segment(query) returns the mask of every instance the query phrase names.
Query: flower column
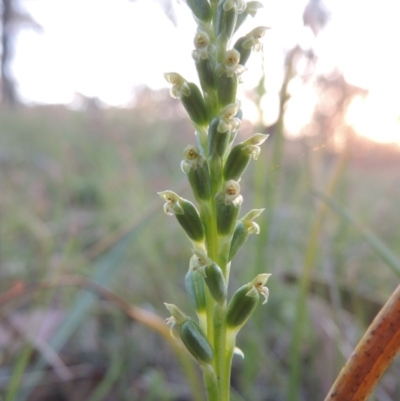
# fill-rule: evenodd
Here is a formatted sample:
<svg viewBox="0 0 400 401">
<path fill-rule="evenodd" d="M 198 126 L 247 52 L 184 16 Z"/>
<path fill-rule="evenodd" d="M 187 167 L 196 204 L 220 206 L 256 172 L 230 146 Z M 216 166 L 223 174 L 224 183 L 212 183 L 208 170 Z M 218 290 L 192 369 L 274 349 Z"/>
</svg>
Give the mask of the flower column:
<svg viewBox="0 0 400 401">
<path fill-rule="evenodd" d="M 266 27 L 257 27 L 244 36 L 239 37 L 231 48 L 231 39 L 248 15 L 253 16 L 262 5 L 259 1 L 227 0 L 186 0 L 198 25 L 194 40 L 195 49 L 192 54 L 198 74 L 201 88 L 176 73 L 168 73 L 164 75 L 172 86 L 170 94 L 181 101 L 195 129 L 195 143 L 187 146 L 181 166 L 189 181 L 198 206 L 171 191 L 165 191 L 158 193 L 165 201 L 164 210 L 169 215 L 174 215 L 192 244 L 192 255 L 185 278 L 186 289 L 197 314 L 197 321 L 189 317 L 173 304 L 165 304 L 172 316 L 166 320 L 173 334 L 173 327 L 177 327 L 181 338 L 188 350 L 197 360 L 202 368 L 208 401 L 229 401 L 231 363 L 237 334 L 249 318 L 258 302 L 260 293 L 267 300 L 269 291 L 264 285 L 270 274 L 262 273 L 236 291 L 228 303 L 227 291 L 231 261 L 251 233 L 259 233 L 259 226 L 253 221 L 264 209 L 254 209 L 238 220 L 243 199 L 239 184 L 242 175 L 251 159 L 257 159 L 260 152 L 259 146 L 266 140 L 267 135 L 257 134 L 234 146 L 234 141 L 240 125 L 242 113 L 237 95 L 237 89 L 252 49 L 258 51 L 261 47 L 260 40 L 265 33 Z"/>
</svg>

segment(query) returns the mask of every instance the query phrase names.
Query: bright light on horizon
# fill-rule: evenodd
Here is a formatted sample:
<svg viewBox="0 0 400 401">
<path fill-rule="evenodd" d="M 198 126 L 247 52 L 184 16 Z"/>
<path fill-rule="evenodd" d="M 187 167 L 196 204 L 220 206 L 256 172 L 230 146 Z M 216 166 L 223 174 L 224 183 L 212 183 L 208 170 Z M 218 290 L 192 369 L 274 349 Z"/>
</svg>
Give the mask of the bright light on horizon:
<svg viewBox="0 0 400 401">
<path fill-rule="evenodd" d="M 196 26 L 186 5 L 172 3 L 178 26 L 177 30 L 155 0 L 26 0 L 22 3 L 44 29 L 44 33 L 23 30 L 18 37 L 14 69 L 23 101 L 37 103 L 72 103 L 75 93 L 98 98 L 111 105 L 123 106 L 131 102 L 136 87 L 145 85 L 155 90 L 168 87 L 163 76 L 164 72 L 177 71 L 190 80 L 197 80 L 194 66 L 190 56 Z M 400 31 L 396 18 L 400 7 L 394 0 L 386 0 L 382 3 L 359 0 L 324 0 L 333 17 L 325 29 L 315 40 L 302 23 L 302 13 L 307 0 L 264 0 L 265 8 L 255 20 L 250 18 L 242 33 L 257 25 L 272 26 L 264 39 L 268 92 L 272 95 L 263 100 L 265 105 L 274 106 L 274 95 L 280 90 L 284 51 L 298 43 L 315 48 L 319 59 L 317 67 L 319 72 L 327 72 L 338 66 L 349 83 L 366 88 L 371 93 L 362 101 L 356 98 L 348 111 L 347 120 L 359 133 L 374 140 L 400 143 L 399 107 L 400 79 L 400 60 L 395 52 Z M 289 124 L 295 130 L 308 115 L 313 95 L 303 89 L 303 93 L 292 110 Z M 248 63 L 244 86 L 246 90 L 256 85 L 260 77 L 259 55 Z"/>
<path fill-rule="evenodd" d="M 348 109 L 346 118 L 347 122 L 353 126 L 356 132 L 377 142 L 382 143 L 396 143 L 400 145 L 400 126 L 399 122 L 398 109 L 400 102 L 400 96 L 396 93 L 397 101 L 395 102 L 395 97 L 388 97 L 388 101 L 382 104 L 382 99 L 385 98 L 385 94 L 371 92 L 369 96 L 365 98 L 359 97 L 354 98 Z"/>
</svg>

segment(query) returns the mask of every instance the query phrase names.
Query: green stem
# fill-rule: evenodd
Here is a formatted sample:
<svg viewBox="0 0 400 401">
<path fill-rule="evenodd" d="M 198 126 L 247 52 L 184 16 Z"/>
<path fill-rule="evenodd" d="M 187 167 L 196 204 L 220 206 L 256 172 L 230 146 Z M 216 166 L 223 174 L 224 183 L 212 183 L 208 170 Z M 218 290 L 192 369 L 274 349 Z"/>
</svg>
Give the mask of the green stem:
<svg viewBox="0 0 400 401">
<path fill-rule="evenodd" d="M 214 358 L 213 365 L 215 373 L 215 379 L 217 384 L 218 392 L 207 392 L 208 396 L 208 401 L 229 401 L 230 389 L 230 363 L 232 351 L 227 352 L 226 339 L 226 313 L 227 305 L 226 300 L 220 304 L 216 304 L 207 290 L 206 306 L 207 320 L 207 336 L 213 347 L 214 353 Z M 229 272 L 229 266 L 226 262 L 229 249 L 225 246 L 223 246 L 223 242 L 218 234 L 216 223 L 216 204 L 213 194 L 209 202 L 206 202 L 200 206 L 200 212 L 205 229 L 206 241 L 208 256 L 220 266 L 227 281 Z M 208 371 L 204 372 L 204 380 L 207 386 L 212 388 L 213 384 L 209 381 L 213 380 Z M 212 398 L 216 393 L 218 398 Z"/>
<path fill-rule="evenodd" d="M 217 383 L 217 379 L 213 368 L 212 365 L 202 365 L 203 375 L 206 392 L 208 401 L 216 401 L 220 400 L 219 395 L 219 391 Z"/>
<path fill-rule="evenodd" d="M 217 304 L 215 307 L 214 322 L 214 341 L 215 351 L 214 355 L 215 361 L 216 372 L 219 388 L 220 401 L 229 401 L 230 387 L 230 365 L 227 353 L 226 340 L 226 301 L 221 305 Z"/>
</svg>

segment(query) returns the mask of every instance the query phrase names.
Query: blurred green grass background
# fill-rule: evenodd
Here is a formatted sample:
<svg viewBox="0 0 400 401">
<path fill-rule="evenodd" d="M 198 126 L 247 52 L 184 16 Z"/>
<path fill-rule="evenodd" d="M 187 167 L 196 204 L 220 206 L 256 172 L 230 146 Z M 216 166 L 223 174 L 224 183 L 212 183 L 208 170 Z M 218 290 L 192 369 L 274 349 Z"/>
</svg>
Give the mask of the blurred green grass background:
<svg viewBox="0 0 400 401">
<path fill-rule="evenodd" d="M 163 302 L 175 303 L 193 315 L 184 290 L 184 278 L 191 253 L 189 243 L 175 221 L 165 216 L 157 191 L 171 189 L 192 200 L 190 191 L 179 165 L 183 149 L 194 140 L 193 131 L 179 106 L 169 100 L 167 93 L 144 91 L 140 101 L 134 109 L 109 109 L 74 111 L 58 106 L 0 110 L 0 295 L 23 283 L 30 283 L 71 274 L 85 275 L 102 284 L 132 304 L 167 317 Z M 335 200 L 359 222 L 373 231 L 398 260 L 400 256 L 399 206 L 400 202 L 400 157 L 398 147 L 374 144 L 350 135 L 341 151 L 328 146 L 326 137 L 317 135 L 282 141 L 282 154 L 276 159 L 278 134 L 273 134 L 263 146 L 262 157 L 245 172 L 243 214 L 253 208 L 267 208 L 260 222 L 264 233 L 250 238 L 232 265 L 231 293 L 257 273 L 270 272 L 270 298 L 267 305 L 259 308 L 237 338 L 246 358 L 235 357 L 232 376 L 233 400 L 322 400 L 343 364 L 372 318 L 399 282 L 399 277 L 363 236 L 359 228 L 331 209 L 319 210 L 324 204 L 312 191 L 326 192 L 330 182 L 329 197 Z M 149 329 L 131 321 L 115 306 L 76 288 L 58 288 L 19 298 L 0 306 L 0 400 L 123 400 L 191 400 L 196 398 L 167 343 Z M 400 361 L 398 357 L 383 378 L 371 399 L 385 401 L 400 399 Z M 246 121 L 239 134 L 244 138 L 255 131 Z M 299 297 L 301 287 L 306 295 L 304 306 Z"/>
</svg>

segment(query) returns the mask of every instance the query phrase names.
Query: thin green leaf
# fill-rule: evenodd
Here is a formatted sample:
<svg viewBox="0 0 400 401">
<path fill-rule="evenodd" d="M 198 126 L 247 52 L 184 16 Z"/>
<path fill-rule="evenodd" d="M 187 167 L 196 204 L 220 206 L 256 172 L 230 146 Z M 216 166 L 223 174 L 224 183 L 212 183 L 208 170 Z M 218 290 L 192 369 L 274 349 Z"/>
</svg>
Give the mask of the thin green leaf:
<svg viewBox="0 0 400 401">
<path fill-rule="evenodd" d="M 313 194 L 328 205 L 331 209 L 353 225 L 367 242 L 390 268 L 391 268 L 393 272 L 400 276 L 400 258 L 394 254 L 388 246 L 374 233 L 370 229 L 359 223 L 351 213 L 332 198 L 318 191 L 313 190 Z"/>
</svg>

